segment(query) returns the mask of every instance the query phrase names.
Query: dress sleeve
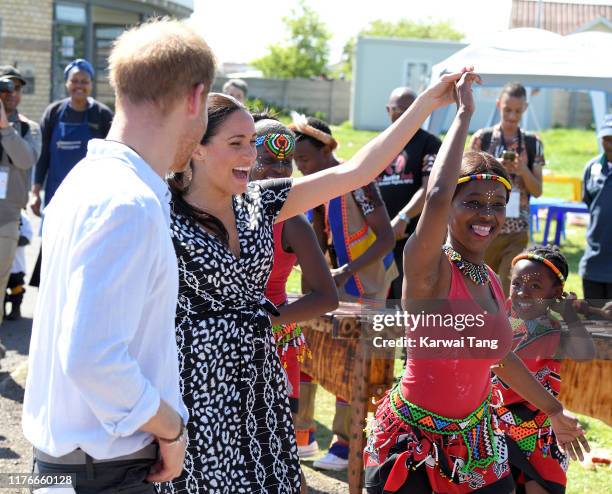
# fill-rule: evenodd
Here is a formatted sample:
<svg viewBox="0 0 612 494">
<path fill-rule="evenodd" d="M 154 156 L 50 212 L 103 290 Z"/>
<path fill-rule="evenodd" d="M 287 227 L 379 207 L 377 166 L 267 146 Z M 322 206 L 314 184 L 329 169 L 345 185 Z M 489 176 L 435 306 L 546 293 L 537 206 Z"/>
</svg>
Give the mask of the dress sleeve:
<svg viewBox="0 0 612 494">
<path fill-rule="evenodd" d="M 286 179 L 282 179 L 266 180 L 259 183 L 261 198 L 261 204 L 265 215 L 273 222 L 274 222 L 282 208 L 287 198 L 292 186 L 292 181 L 291 177 Z"/>
<path fill-rule="evenodd" d="M 376 182 L 371 182 L 365 186 L 352 191 L 353 197 L 360 208 L 364 216 L 368 216 L 370 214 L 378 207 L 382 206 L 383 202 L 379 187 Z"/>
</svg>

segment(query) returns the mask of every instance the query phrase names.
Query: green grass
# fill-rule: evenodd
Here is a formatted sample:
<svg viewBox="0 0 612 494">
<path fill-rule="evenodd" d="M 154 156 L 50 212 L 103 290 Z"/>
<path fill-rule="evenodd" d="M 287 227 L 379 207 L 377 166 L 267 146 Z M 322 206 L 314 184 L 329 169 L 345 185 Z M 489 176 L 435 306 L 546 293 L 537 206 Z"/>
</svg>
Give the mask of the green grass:
<svg viewBox="0 0 612 494">
<path fill-rule="evenodd" d="M 539 133 L 544 145 L 547 169 L 556 174 L 581 177 L 586 162 L 598 154 L 597 142 L 594 131 L 570 129 L 553 129 Z M 568 494 L 586 494 L 610 492 L 612 484 L 612 470 L 608 467 L 599 466 L 594 472 L 573 461 L 568 472 Z M 562 243 L 562 249 L 569 261 L 570 273 L 567 283 L 567 290 L 577 293 L 578 297 L 582 296 L 581 280 L 578 274 L 578 263 L 583 253 L 585 242 L 585 227 L 566 223 L 566 238 Z M 322 450 L 328 446 L 332 437 L 331 428 L 335 407 L 335 397 L 319 386 L 315 411 L 315 418 L 318 423 L 317 439 Z M 372 138 L 376 136 L 377 132 L 357 131 L 346 124 L 331 128 L 340 145 L 337 154 L 344 159 L 350 159 L 354 153 Z M 586 416 L 579 416 L 592 448 L 606 450 L 608 457 L 612 448 L 612 428 L 600 421 Z M 543 196 L 571 199 L 571 186 L 545 182 Z M 288 288 L 291 292 L 300 293 L 300 272 L 294 271 L 289 279 Z M 540 222 L 540 232 L 535 233 L 534 241 L 541 241 L 545 222 L 544 217 Z M 402 362 L 398 360 L 396 364 L 396 375 L 402 375 Z M 346 479 L 346 475 L 333 476 Z M 556 226 L 552 224 L 552 235 Z"/>
</svg>

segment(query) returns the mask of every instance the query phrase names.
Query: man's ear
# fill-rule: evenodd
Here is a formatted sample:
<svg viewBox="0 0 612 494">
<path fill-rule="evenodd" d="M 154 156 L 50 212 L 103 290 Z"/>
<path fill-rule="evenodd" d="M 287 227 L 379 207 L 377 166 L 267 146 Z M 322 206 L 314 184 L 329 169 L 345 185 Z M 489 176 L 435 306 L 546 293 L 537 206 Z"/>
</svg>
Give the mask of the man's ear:
<svg viewBox="0 0 612 494">
<path fill-rule="evenodd" d="M 197 161 L 203 161 L 206 159 L 207 155 L 206 146 L 201 144 L 198 144 L 192 153 L 192 158 Z"/>
<path fill-rule="evenodd" d="M 523 111 L 524 113 L 527 109 L 529 105 L 527 101 L 525 101 L 523 105 Z"/>
<path fill-rule="evenodd" d="M 188 96 L 188 103 L 187 107 L 189 116 L 197 118 L 202 114 L 202 109 L 206 103 L 207 93 L 206 86 L 202 83 L 196 85 L 189 91 Z"/>
<path fill-rule="evenodd" d="M 500 110 L 501 110 L 501 102 L 499 97 L 498 99 L 497 99 L 495 104 L 497 109 Z"/>
</svg>

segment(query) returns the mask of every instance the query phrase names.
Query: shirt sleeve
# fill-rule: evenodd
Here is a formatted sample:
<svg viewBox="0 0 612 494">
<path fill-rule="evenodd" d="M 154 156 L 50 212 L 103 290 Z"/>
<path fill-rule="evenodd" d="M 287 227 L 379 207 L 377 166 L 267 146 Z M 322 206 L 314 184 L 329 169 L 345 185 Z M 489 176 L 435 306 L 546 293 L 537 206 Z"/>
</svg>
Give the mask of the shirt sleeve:
<svg viewBox="0 0 612 494">
<path fill-rule="evenodd" d="M 545 166 L 544 148 L 543 144 L 541 140 L 538 136 L 534 136 L 535 138 L 535 153 L 533 163 L 533 165 Z"/>
<path fill-rule="evenodd" d="M 592 201 L 592 198 L 589 192 L 588 185 L 590 178 L 593 161 L 590 161 L 586 166 L 584 172 L 582 183 L 582 201 L 589 207 Z"/>
<path fill-rule="evenodd" d="M 352 193 L 353 197 L 360 208 L 364 216 L 368 216 L 370 214 L 378 207 L 383 205 L 382 197 L 380 193 L 380 190 L 376 182 L 371 182 L 365 186 L 355 190 Z"/>
<path fill-rule="evenodd" d="M 286 179 L 282 179 L 266 180 L 259 183 L 261 194 L 261 202 L 266 216 L 273 222 L 275 221 L 287 198 L 292 186 L 292 181 L 291 177 Z"/>
<path fill-rule="evenodd" d="M 21 170 L 30 170 L 35 164 L 38 158 L 40 150 L 37 131 L 38 127 L 31 127 L 23 138 L 17 127 L 20 124 L 11 122 L 9 126 L 0 130 L 0 135 L 1 139 L 0 144 L 8 156 L 11 160 L 12 165 Z"/>
<path fill-rule="evenodd" d="M 119 436 L 130 436 L 156 414 L 160 403 L 160 394 L 143 374 L 138 363 L 130 353 L 130 343 L 137 336 L 142 315 L 153 281 L 150 277 L 157 259 L 155 254 L 158 249 L 151 218 L 147 215 L 143 205 L 134 203 L 125 203 L 107 208 L 88 221 L 68 254 L 70 258 L 67 276 L 67 296 L 61 319 L 61 328 L 58 343 L 59 358 L 64 372 L 77 388 L 108 434 Z"/>
<path fill-rule="evenodd" d="M 49 166 L 50 156 L 50 143 L 53 130 L 57 120 L 57 114 L 54 110 L 58 107 L 55 103 L 46 108 L 40 123 L 41 140 L 42 142 L 40 155 L 35 166 L 34 175 L 34 184 L 44 185 Z"/>
</svg>

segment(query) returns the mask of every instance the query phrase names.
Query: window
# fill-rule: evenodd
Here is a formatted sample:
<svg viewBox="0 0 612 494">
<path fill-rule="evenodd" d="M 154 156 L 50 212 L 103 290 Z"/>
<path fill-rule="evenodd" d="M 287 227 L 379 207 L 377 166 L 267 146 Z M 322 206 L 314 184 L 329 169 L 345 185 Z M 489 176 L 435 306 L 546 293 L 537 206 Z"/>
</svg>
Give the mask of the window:
<svg viewBox="0 0 612 494">
<path fill-rule="evenodd" d="M 53 100 L 62 99 L 65 95 L 63 71 L 66 65 L 71 61 L 77 58 L 85 58 L 86 54 L 86 33 L 87 15 L 85 5 L 65 2 L 59 2 L 55 4 L 55 17 L 53 39 L 53 73 L 52 96 Z"/>
<path fill-rule="evenodd" d="M 425 89 L 429 83 L 431 68 L 429 62 L 421 62 L 407 61 L 405 65 L 404 84 L 419 93 Z"/>
</svg>

